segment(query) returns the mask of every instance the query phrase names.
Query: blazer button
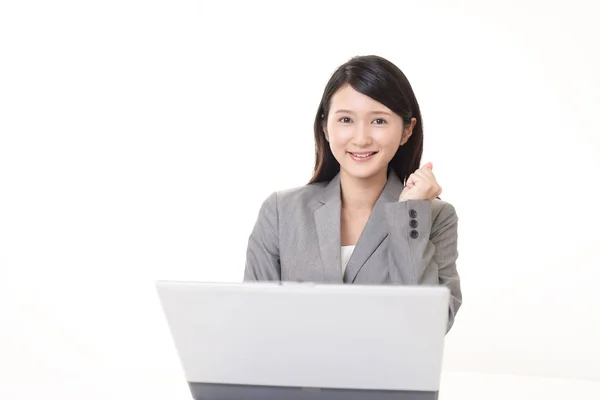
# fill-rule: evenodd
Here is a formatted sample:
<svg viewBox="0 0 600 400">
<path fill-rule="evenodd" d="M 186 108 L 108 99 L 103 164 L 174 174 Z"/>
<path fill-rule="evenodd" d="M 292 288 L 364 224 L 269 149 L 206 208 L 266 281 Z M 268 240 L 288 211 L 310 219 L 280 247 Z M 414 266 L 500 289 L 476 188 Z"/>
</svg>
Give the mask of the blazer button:
<svg viewBox="0 0 600 400">
<path fill-rule="evenodd" d="M 414 239 L 417 239 L 419 237 L 419 233 L 415 230 L 412 230 L 410 234 L 410 237 Z"/>
<path fill-rule="evenodd" d="M 415 218 L 417 217 L 417 213 L 416 210 L 412 209 L 409 211 L 409 215 L 411 218 Z"/>
<path fill-rule="evenodd" d="M 410 219 L 409 226 L 414 229 L 418 227 L 418 222 L 416 220 L 412 219 L 411 221 Z"/>
</svg>

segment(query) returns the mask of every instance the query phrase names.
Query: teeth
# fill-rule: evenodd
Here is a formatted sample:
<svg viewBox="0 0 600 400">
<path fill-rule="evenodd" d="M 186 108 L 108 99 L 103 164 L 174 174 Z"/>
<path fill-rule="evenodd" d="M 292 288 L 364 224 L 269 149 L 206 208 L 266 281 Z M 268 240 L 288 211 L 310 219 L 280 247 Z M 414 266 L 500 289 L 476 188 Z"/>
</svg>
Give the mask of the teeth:
<svg viewBox="0 0 600 400">
<path fill-rule="evenodd" d="M 375 153 L 360 154 L 352 153 L 355 157 L 361 158 L 365 158 L 370 156 Z"/>
</svg>

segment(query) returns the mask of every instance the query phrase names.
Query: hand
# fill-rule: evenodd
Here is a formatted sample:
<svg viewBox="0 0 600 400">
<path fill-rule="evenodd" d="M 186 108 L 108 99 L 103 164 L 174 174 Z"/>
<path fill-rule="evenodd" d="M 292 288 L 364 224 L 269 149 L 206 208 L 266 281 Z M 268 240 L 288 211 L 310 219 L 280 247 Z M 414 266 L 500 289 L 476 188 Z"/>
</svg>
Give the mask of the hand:
<svg viewBox="0 0 600 400">
<path fill-rule="evenodd" d="M 400 196 L 400 201 L 413 200 L 432 200 L 442 193 L 442 188 L 437 182 L 432 170 L 432 163 L 429 162 L 409 176 L 404 189 Z"/>
</svg>

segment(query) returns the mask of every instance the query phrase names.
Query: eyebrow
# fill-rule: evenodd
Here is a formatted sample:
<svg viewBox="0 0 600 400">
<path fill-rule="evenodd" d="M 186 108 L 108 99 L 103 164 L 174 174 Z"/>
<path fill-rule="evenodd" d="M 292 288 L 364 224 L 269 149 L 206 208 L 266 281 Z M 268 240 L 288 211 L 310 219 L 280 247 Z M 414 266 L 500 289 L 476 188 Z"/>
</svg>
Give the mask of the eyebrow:
<svg viewBox="0 0 600 400">
<path fill-rule="evenodd" d="M 335 113 L 342 113 L 353 114 L 353 111 L 344 109 L 339 109 L 341 110 L 336 110 Z M 391 116 L 391 114 L 387 112 L 383 111 L 374 111 L 369 114 L 381 114 Z"/>
</svg>

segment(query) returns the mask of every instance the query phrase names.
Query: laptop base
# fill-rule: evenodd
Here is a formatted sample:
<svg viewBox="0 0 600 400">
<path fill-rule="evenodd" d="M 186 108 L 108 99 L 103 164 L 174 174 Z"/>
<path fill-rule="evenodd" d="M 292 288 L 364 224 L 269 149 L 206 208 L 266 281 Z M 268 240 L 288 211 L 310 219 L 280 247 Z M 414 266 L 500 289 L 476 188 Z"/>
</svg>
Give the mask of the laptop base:
<svg viewBox="0 0 600 400">
<path fill-rule="evenodd" d="M 206 383 L 188 382 L 194 400 L 313 400 L 437 400 L 439 391 L 398 391 L 376 390 L 304 388 L 292 387 L 259 386 L 243 385 L 215 384 Z"/>
</svg>

